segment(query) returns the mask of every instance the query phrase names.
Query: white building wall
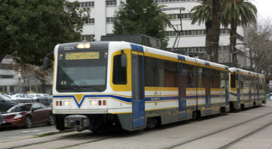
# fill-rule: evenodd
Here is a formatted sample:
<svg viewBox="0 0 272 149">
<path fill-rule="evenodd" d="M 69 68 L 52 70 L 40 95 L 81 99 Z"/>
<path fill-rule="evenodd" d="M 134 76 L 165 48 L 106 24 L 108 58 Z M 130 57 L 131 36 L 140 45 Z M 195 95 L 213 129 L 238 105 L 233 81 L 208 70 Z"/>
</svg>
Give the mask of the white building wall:
<svg viewBox="0 0 272 149">
<path fill-rule="evenodd" d="M 95 35 L 94 39 L 99 42 L 102 35 L 113 34 L 113 23 L 107 23 L 106 20 L 107 17 L 114 17 L 117 10 L 120 5 L 120 0 L 116 0 L 116 6 L 106 6 L 106 0 L 77 0 L 80 2 L 87 2 L 94 1 L 94 7 L 91 7 L 91 18 L 95 18 L 95 24 L 86 24 L 83 29 L 82 35 Z M 194 51 L 194 47 L 201 47 L 201 50 L 197 52 L 205 52 L 204 47 L 205 49 L 205 35 L 193 35 L 189 36 L 181 36 L 178 43 L 175 47 L 181 50 L 186 50 L 186 52 Z M 166 0 L 156 0 L 159 4 L 166 5 L 166 8 L 179 8 L 184 7 L 185 9 L 181 11 L 182 14 L 186 13 L 190 13 L 190 10 L 195 6 L 200 4 L 195 0 L 188 1 L 172 2 L 160 2 L 163 1 L 168 1 Z M 219 46 L 224 47 L 223 49 L 219 49 L 219 60 L 222 60 L 222 57 L 224 57 L 224 61 L 219 62 L 229 62 L 227 57 L 231 57 L 228 48 L 230 44 L 229 39 L 229 34 L 222 34 L 220 37 Z M 190 18 L 182 18 L 182 30 L 185 31 L 201 30 L 205 30 L 205 24 L 197 25 L 199 24 L 192 25 Z M 169 40 L 167 48 L 170 49 L 172 48 L 175 40 L 175 35 L 169 36 Z M 181 29 L 180 20 L 176 19 L 177 20 L 171 20 L 171 23 L 176 26 L 177 29 Z M 163 11 L 168 14 L 179 14 L 181 10 L 178 9 L 174 10 Z M 239 27 L 238 26 L 237 33 L 243 36 L 244 32 L 243 28 Z M 166 31 L 174 31 L 173 27 L 166 27 Z M 237 46 L 237 49 L 243 50 L 244 46 Z M 237 43 L 244 43 L 240 40 L 237 40 Z M 238 60 L 240 62 L 244 62 L 244 60 Z M 220 29 L 224 29 L 223 25 Z M 240 59 L 243 57 L 238 57 Z M 71 0 L 69 1 L 75 1 Z"/>
</svg>

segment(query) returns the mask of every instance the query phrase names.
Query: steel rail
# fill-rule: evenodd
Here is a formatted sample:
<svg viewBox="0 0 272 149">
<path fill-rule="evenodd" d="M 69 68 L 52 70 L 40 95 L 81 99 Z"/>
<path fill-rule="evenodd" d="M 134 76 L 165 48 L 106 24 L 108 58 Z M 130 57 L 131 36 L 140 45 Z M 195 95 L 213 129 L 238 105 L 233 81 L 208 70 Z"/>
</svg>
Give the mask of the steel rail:
<svg viewBox="0 0 272 149">
<path fill-rule="evenodd" d="M 180 143 L 176 144 L 166 148 L 166 149 L 170 149 L 180 146 L 196 141 L 207 137 L 221 132 L 231 129 L 235 127 L 240 126 L 242 125 L 253 121 L 264 117 L 268 115 L 272 114 L 272 112 L 270 112 L 265 114 L 264 114 L 260 116 L 258 116 L 249 120 L 243 122 L 227 127 L 220 130 L 215 130 L 217 131 L 207 134 L 203 135 L 193 139 Z M 270 125 L 272 124 L 272 121 L 271 124 L 269 123 L 270 124 L 266 126 L 266 127 Z"/>
</svg>

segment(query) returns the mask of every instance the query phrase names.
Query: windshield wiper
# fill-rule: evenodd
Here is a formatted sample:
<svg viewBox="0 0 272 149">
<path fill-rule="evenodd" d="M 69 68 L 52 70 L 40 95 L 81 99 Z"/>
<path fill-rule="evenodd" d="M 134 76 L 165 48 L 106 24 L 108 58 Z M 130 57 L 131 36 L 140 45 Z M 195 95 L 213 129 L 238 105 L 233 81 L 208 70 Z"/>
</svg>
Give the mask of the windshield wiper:
<svg viewBox="0 0 272 149">
<path fill-rule="evenodd" d="M 81 88 L 79 86 L 75 85 L 70 85 L 69 87 L 73 89 L 78 92 L 81 92 Z"/>
<path fill-rule="evenodd" d="M 81 90 L 79 86 L 71 85 L 66 85 L 64 86 L 60 86 L 64 89 L 69 89 L 73 91 L 81 92 Z"/>
<path fill-rule="evenodd" d="M 96 91 L 99 91 L 100 93 L 101 90 L 93 86 L 84 86 L 81 88 L 88 88 L 92 89 Z"/>
</svg>

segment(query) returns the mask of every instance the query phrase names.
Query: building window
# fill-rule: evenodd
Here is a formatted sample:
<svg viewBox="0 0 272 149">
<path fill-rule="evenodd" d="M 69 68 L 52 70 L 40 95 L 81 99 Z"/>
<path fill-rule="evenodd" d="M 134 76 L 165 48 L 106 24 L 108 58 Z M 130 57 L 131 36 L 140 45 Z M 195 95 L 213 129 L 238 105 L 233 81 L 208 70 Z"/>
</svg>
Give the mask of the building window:
<svg viewBox="0 0 272 149">
<path fill-rule="evenodd" d="M 94 1 L 90 1 L 92 2 L 84 2 L 80 3 L 80 7 L 82 8 L 89 7 L 94 7 Z"/>
<path fill-rule="evenodd" d="M 13 75 L 0 75 L 0 78 L 13 78 Z"/>
<path fill-rule="evenodd" d="M 197 2 L 200 0 L 154 0 L 154 2 L 159 3 L 163 3 L 174 2 L 172 3 L 177 2 L 181 2 L 188 1 Z"/>
<path fill-rule="evenodd" d="M 94 24 L 95 23 L 95 19 L 93 18 L 88 19 L 85 23 L 86 24 Z"/>
<path fill-rule="evenodd" d="M 169 15 L 172 20 L 176 20 L 180 19 L 180 15 L 182 19 L 189 19 L 191 17 L 191 13 L 184 13 L 182 14 L 169 14 Z"/>
<path fill-rule="evenodd" d="M 116 6 L 117 5 L 116 0 L 106 0 L 106 6 Z"/>
<path fill-rule="evenodd" d="M 114 21 L 114 17 L 107 17 L 106 19 L 106 23 L 113 23 Z"/>
<path fill-rule="evenodd" d="M 14 86 L 10 86 L 10 90 L 8 91 L 12 92 L 16 91 L 14 90 Z"/>
<path fill-rule="evenodd" d="M 0 91 L 6 92 L 7 91 L 7 87 L 6 86 L 2 86 L 1 88 L 0 86 Z"/>
<path fill-rule="evenodd" d="M 81 41 L 96 41 L 94 39 L 95 35 L 91 35 L 93 34 L 89 35 L 81 35 Z"/>
<path fill-rule="evenodd" d="M 180 35 L 183 36 L 197 36 L 206 35 L 206 30 L 182 30 Z M 176 32 L 174 31 L 167 31 L 165 32 L 166 36 L 176 36 Z M 222 34 L 228 34 L 230 33 L 230 29 L 221 29 L 220 32 Z M 237 38 L 243 41 L 243 36 L 242 36 L 238 34 L 237 33 Z"/>
</svg>

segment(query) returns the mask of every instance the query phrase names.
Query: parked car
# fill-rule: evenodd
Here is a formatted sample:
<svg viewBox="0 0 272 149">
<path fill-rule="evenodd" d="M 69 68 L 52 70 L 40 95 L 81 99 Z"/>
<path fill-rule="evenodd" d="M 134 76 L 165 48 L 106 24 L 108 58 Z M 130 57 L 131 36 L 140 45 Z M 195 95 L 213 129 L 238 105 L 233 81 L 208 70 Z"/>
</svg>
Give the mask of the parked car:
<svg viewBox="0 0 272 149">
<path fill-rule="evenodd" d="M 23 102 L 32 102 L 36 100 L 34 99 L 30 96 L 30 95 L 22 93 L 18 93 L 10 96 L 12 100 Z"/>
<path fill-rule="evenodd" d="M 31 96 L 33 99 L 38 99 L 39 97 L 43 97 L 45 95 L 38 93 L 32 93 L 27 95 Z"/>
<path fill-rule="evenodd" d="M 12 101 L 9 97 L 4 95 L 0 95 L 0 113 L 5 112 L 10 108 L 17 104 L 16 102 Z"/>
<path fill-rule="evenodd" d="M 37 98 L 37 102 L 42 103 L 47 106 L 51 106 L 50 105 L 52 102 L 53 97 L 50 95 L 46 96 L 44 96 Z"/>
<path fill-rule="evenodd" d="M 16 105 L 11 108 L 4 113 L 3 112 L 0 116 L 0 121 L 2 118 L 2 122 L 0 122 L 0 126 L 4 127 L 11 126 L 23 126 L 27 128 L 30 128 L 34 125 L 32 124 L 46 123 L 49 125 L 54 125 L 55 121 L 54 122 L 54 117 L 52 113 L 52 109 L 50 107 L 46 107 L 46 106 L 40 103 L 23 103 Z"/>
</svg>

